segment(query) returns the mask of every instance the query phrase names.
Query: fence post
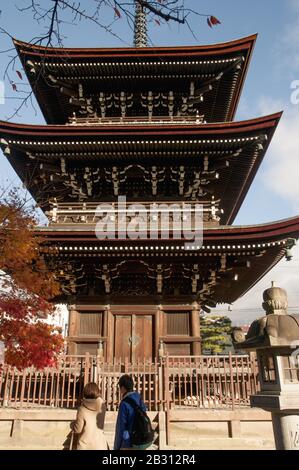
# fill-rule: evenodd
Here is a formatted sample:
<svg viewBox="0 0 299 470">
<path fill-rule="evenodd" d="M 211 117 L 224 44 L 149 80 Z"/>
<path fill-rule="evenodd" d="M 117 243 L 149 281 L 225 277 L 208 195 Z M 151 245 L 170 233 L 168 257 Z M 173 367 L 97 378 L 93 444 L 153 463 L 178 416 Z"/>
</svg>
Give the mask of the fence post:
<svg viewBox="0 0 299 470">
<path fill-rule="evenodd" d="M 125 374 L 128 374 L 129 372 L 129 361 L 128 357 L 125 357 L 124 370 Z"/>
<path fill-rule="evenodd" d="M 234 378 L 233 369 L 232 358 L 232 354 L 230 350 L 229 355 L 229 359 L 230 377 L 231 390 L 232 406 L 232 410 L 236 409 L 235 408 L 235 404 L 234 387 Z"/>
<path fill-rule="evenodd" d="M 8 406 L 9 402 L 10 388 L 10 371 L 11 367 L 9 364 L 6 370 L 6 373 L 4 377 L 4 391 L 3 406 Z"/>
<path fill-rule="evenodd" d="M 159 411 L 163 411 L 163 374 L 163 359 L 160 355 L 158 366 L 158 393 L 159 407 Z"/>
<path fill-rule="evenodd" d="M 170 395 L 169 386 L 169 360 L 168 353 L 166 353 L 166 359 L 164 363 L 164 379 L 165 389 L 164 387 L 165 395 L 165 404 L 166 424 L 166 437 L 167 445 L 170 445 L 170 431 L 169 426 L 170 422 L 169 415 L 170 406 L 170 402 L 169 393 Z"/>
<path fill-rule="evenodd" d="M 24 399 L 25 388 L 26 380 L 27 369 L 24 369 L 22 375 L 21 393 L 20 401 L 20 405 L 22 406 Z"/>
<path fill-rule="evenodd" d="M 256 352 L 251 351 L 249 354 L 250 359 L 251 373 L 251 377 L 250 384 L 252 384 L 250 391 L 250 393 L 251 395 L 257 393 L 258 385 L 257 381 L 258 383 L 257 377 L 258 379 L 258 374 L 257 361 Z"/>
</svg>

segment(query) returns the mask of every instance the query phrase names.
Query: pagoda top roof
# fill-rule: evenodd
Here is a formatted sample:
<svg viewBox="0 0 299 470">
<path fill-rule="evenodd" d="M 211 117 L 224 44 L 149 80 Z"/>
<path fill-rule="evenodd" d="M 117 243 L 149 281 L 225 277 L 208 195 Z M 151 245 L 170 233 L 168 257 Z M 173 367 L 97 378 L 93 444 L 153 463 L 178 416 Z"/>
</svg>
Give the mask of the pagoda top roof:
<svg viewBox="0 0 299 470">
<path fill-rule="evenodd" d="M 121 172 L 126 166 L 143 165 L 146 169 L 154 165 L 158 171 L 183 165 L 191 185 L 194 178 L 194 171 L 204 172 L 204 162 L 207 157 L 209 171 L 219 171 L 220 177 L 212 183 L 214 198 L 220 200 L 224 213 L 221 218 L 221 223 L 228 224 L 232 223 L 240 208 L 266 152 L 282 113 L 272 115 L 246 121 L 214 124 L 180 125 L 164 125 L 117 126 L 101 125 L 91 126 L 27 125 L 0 121 L 0 144 L 6 156 L 35 199 L 47 210 L 50 198 L 56 197 L 62 201 L 74 201 L 73 196 L 69 197 L 65 183 L 69 174 L 76 174 L 77 184 L 82 188 L 86 183 L 84 173 L 86 166 L 98 172 L 116 166 Z M 109 193 L 109 186 L 101 188 L 104 195 Z M 107 179 L 104 174 L 99 178 L 103 182 Z M 125 195 L 127 190 L 123 188 Z"/>
<path fill-rule="evenodd" d="M 50 48 L 14 40 L 14 44 L 47 123 L 66 123 L 78 108 L 69 98 L 78 98 L 78 85 L 82 86 L 84 96 L 88 99 L 94 98 L 94 106 L 98 101 L 97 97 L 100 92 L 108 95 L 112 93 L 145 93 L 150 91 L 160 93 L 173 92 L 175 97 L 175 108 L 178 112 L 182 93 L 188 95 L 191 81 L 195 82 L 195 97 L 204 93 L 204 101 L 198 105 L 200 114 L 204 114 L 207 122 L 231 121 L 234 117 L 257 35 L 253 35 L 244 38 L 220 44 L 193 46 L 167 47 L 121 48 Z M 133 106 L 134 113 L 144 113 L 144 108 Z M 139 101 L 135 95 L 134 102 Z"/>
<path fill-rule="evenodd" d="M 187 249 L 183 240 L 153 240 L 147 239 L 133 240 L 129 239 L 121 240 L 100 240 L 96 237 L 94 228 L 90 227 L 85 230 L 78 226 L 77 230 L 71 229 L 47 227 L 36 227 L 35 234 L 43 237 L 45 244 L 45 252 L 51 257 L 60 257 L 64 260 L 76 260 L 81 263 L 93 261 L 99 265 L 98 260 L 111 266 L 119 261 L 120 256 L 124 263 L 131 262 L 135 259 L 146 261 L 150 255 L 154 263 L 175 264 L 179 262 L 180 266 L 196 264 L 204 272 L 208 266 L 217 265 L 216 260 L 226 259 L 226 267 L 219 271 L 212 298 L 218 303 L 232 303 L 249 290 L 286 255 L 286 250 L 294 245 L 294 241 L 299 238 L 299 216 L 291 218 L 263 224 L 244 226 L 223 226 L 204 229 L 203 234 L 203 245 L 192 249 Z M 228 279 L 229 272 L 233 277 Z M 234 275 L 237 280 L 233 281 Z"/>
<path fill-rule="evenodd" d="M 148 47 L 137 48 L 131 47 L 105 48 L 76 48 L 54 47 L 47 47 L 21 41 L 15 38 L 12 40 L 20 55 L 33 56 L 42 58 L 45 57 L 65 58 L 66 55 L 72 58 L 76 57 L 82 59 L 90 58 L 113 57 L 119 58 L 124 57 L 134 57 L 139 56 L 144 57 L 159 56 L 163 55 L 168 56 L 176 55 L 185 57 L 186 54 L 191 55 L 200 55 L 204 56 L 208 53 L 212 56 L 238 51 L 253 46 L 257 38 L 257 34 L 222 43 L 203 45 L 186 46 Z"/>
</svg>

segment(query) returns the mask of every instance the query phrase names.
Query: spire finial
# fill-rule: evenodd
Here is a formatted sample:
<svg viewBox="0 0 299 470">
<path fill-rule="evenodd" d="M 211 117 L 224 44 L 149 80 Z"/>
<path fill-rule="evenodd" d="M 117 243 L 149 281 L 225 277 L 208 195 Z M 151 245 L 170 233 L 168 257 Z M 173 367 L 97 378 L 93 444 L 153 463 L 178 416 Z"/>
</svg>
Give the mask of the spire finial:
<svg viewBox="0 0 299 470">
<path fill-rule="evenodd" d="M 135 16 L 134 39 L 134 46 L 138 48 L 141 47 L 147 47 L 147 27 L 146 14 L 145 7 L 137 0 L 135 0 Z"/>
</svg>

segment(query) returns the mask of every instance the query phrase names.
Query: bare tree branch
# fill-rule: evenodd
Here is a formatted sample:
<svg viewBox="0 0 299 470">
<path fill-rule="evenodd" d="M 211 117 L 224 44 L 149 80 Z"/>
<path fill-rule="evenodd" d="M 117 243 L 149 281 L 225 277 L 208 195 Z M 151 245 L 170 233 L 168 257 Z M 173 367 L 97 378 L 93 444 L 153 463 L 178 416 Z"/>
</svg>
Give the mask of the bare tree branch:
<svg viewBox="0 0 299 470">
<path fill-rule="evenodd" d="M 45 0 L 41 3 L 37 0 L 28 0 L 28 5 L 16 8 L 21 13 L 32 13 L 32 19 L 45 28 L 44 34 L 32 38 L 30 42 L 35 45 L 45 45 L 45 47 L 64 46 L 63 25 L 68 24 L 78 25 L 83 20 L 94 24 L 127 46 L 133 45 L 121 37 L 114 31 L 114 25 L 118 20 L 125 19 L 130 29 L 134 32 L 136 3 L 148 12 L 149 22 L 154 21 L 159 24 L 158 18 L 167 24 L 174 22 L 186 26 L 196 41 L 197 39 L 188 19 L 197 16 L 206 17 L 210 26 L 215 25 L 214 20 L 218 21 L 215 17 L 185 7 L 185 0 L 96 0 L 92 2 L 76 0 Z M 23 106 L 27 106 L 30 102 L 33 105 L 34 89 L 30 91 L 20 90 L 12 76 L 12 72 L 14 72 L 17 55 L 9 56 L 4 72 L 4 80 L 8 81 L 14 91 L 27 96 L 14 97 L 7 97 L 22 100 L 8 120 L 19 114 Z M 109 9 L 115 14 L 112 22 L 101 20 Z M 13 39 L 13 35 L 0 25 L 0 33 Z M 44 67 L 41 65 L 36 80 L 44 74 Z M 0 54 L 11 52 L 15 48 L 5 48 Z"/>
<path fill-rule="evenodd" d="M 174 21 L 184 25 L 185 21 L 185 18 L 180 19 L 177 15 L 177 18 L 169 13 L 168 14 L 163 12 L 162 9 L 157 8 L 153 6 L 150 2 L 143 0 L 137 0 L 138 2 L 141 6 L 146 8 L 153 13 L 168 22 L 169 21 Z"/>
</svg>

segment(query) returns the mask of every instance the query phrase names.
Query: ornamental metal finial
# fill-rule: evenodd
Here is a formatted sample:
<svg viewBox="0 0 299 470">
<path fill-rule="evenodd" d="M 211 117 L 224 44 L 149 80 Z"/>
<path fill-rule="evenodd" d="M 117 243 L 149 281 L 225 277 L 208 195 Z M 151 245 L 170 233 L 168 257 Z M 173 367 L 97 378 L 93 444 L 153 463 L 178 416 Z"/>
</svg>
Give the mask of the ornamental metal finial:
<svg viewBox="0 0 299 470">
<path fill-rule="evenodd" d="M 146 13 L 145 8 L 138 0 L 135 0 L 135 15 L 134 38 L 134 46 L 137 48 L 143 47 L 147 47 L 148 44 L 147 29 Z"/>
</svg>

